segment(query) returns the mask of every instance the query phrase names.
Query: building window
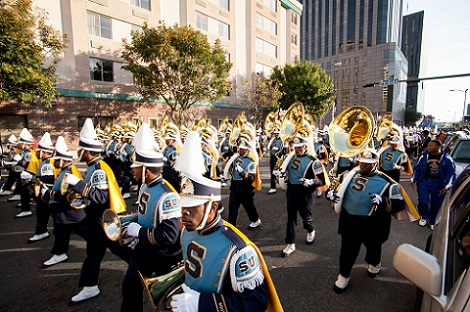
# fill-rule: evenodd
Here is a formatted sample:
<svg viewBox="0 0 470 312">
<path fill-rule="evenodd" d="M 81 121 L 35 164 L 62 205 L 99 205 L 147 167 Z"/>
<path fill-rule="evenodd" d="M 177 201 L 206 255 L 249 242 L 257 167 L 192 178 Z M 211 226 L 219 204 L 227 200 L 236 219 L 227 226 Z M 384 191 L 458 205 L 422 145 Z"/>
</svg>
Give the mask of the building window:
<svg viewBox="0 0 470 312">
<path fill-rule="evenodd" d="M 229 0 L 221 0 L 217 1 L 219 2 L 219 7 L 227 11 L 229 11 Z"/>
<path fill-rule="evenodd" d="M 208 31 L 208 18 L 206 15 L 199 13 L 197 13 L 196 16 L 196 28 L 203 31 Z"/>
<path fill-rule="evenodd" d="M 291 43 L 295 45 L 297 45 L 297 34 L 292 34 L 291 37 Z"/>
<path fill-rule="evenodd" d="M 293 12 L 292 11 L 291 18 L 291 22 L 296 25 L 298 24 L 298 14 L 297 14 Z"/>
<path fill-rule="evenodd" d="M 156 117 L 149 117 L 149 126 L 152 130 L 153 127 L 154 129 L 158 129 L 158 121 Z"/>
<path fill-rule="evenodd" d="M 101 81 L 112 82 L 114 81 L 113 68 L 113 63 L 112 61 L 95 58 L 91 58 L 89 59 L 90 69 L 90 79 L 96 81 Z"/>
<path fill-rule="evenodd" d="M 274 35 L 277 35 L 277 23 L 276 23 L 269 19 L 258 13 L 256 15 L 256 26 L 265 30 Z"/>
<path fill-rule="evenodd" d="M 221 38 L 230 39 L 229 36 L 229 25 L 221 22 L 219 22 L 218 25 L 218 34 Z"/>
<path fill-rule="evenodd" d="M 264 65 L 259 63 L 256 63 L 256 67 L 255 68 L 256 74 L 264 77 L 268 77 L 271 75 L 273 68 L 269 66 Z"/>
<path fill-rule="evenodd" d="M 272 10 L 272 11 L 277 12 L 277 0 L 258 0 L 258 2 L 262 3 Z"/>
<path fill-rule="evenodd" d="M 265 41 L 261 39 L 257 38 L 256 39 L 256 50 L 257 52 L 265 54 L 271 57 L 276 58 L 277 56 L 277 48 L 276 46 Z"/>
<path fill-rule="evenodd" d="M 148 10 L 150 10 L 150 0 L 131 0 L 131 4 L 132 4 L 138 7 Z"/>
<path fill-rule="evenodd" d="M 87 12 L 88 26 L 88 33 L 91 35 L 97 36 L 105 38 L 112 39 L 112 19 L 106 16 L 91 12 Z"/>
</svg>

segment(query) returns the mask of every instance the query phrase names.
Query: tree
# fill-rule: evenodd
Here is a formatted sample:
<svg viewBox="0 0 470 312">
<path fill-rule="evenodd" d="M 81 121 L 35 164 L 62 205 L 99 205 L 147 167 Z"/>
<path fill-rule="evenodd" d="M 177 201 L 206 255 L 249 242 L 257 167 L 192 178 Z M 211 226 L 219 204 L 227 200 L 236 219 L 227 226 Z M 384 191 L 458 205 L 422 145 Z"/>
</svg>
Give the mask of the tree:
<svg viewBox="0 0 470 312">
<path fill-rule="evenodd" d="M 215 101 L 226 95 L 230 91 L 231 87 L 228 77 L 232 64 L 226 60 L 226 53 L 222 48 L 219 40 L 211 47 L 205 35 L 189 26 L 180 27 L 176 25 L 172 27 L 167 27 L 161 22 L 155 29 L 145 25 L 139 30 L 132 33 L 131 44 L 124 40 L 124 49 L 122 56 L 128 63 L 122 67 L 134 74 L 134 82 L 142 96 L 147 99 L 153 97 L 163 99 L 170 108 L 170 117 L 178 124 L 182 124 L 184 112 L 197 102 L 208 101 Z"/>
<path fill-rule="evenodd" d="M 411 108 L 407 108 L 405 111 L 404 116 L 404 120 L 405 126 L 416 126 L 417 121 L 418 121 L 423 117 L 421 113 L 416 111 L 416 110 Z"/>
<path fill-rule="evenodd" d="M 56 69 L 62 53 L 66 47 L 67 38 L 47 24 L 47 16 L 44 10 L 33 9 L 31 0 L 0 0 L 0 101 L 15 99 L 25 102 L 35 103 L 39 98 L 47 108 L 53 99 L 57 97 L 58 93 L 56 89 Z"/>
<path fill-rule="evenodd" d="M 320 65 L 305 61 L 303 62 L 297 61 L 293 64 L 287 64 L 282 68 L 276 65 L 270 78 L 279 86 L 279 90 L 283 93 L 279 101 L 281 109 L 286 109 L 292 104 L 297 101 L 302 102 L 306 112 L 311 114 L 315 118 L 321 118 L 333 107 L 335 98 L 333 92 L 334 87 L 329 76 L 324 72 Z"/>
<path fill-rule="evenodd" d="M 273 111 L 278 110 L 279 106 L 278 101 L 282 94 L 279 90 L 277 85 L 274 85 L 272 80 L 266 78 L 260 75 L 253 75 L 253 79 L 249 79 L 246 77 L 242 77 L 241 82 L 243 88 L 242 88 L 239 101 L 240 105 L 247 108 L 247 113 L 252 115 L 253 119 L 256 121 L 260 120 L 264 111 Z"/>
</svg>

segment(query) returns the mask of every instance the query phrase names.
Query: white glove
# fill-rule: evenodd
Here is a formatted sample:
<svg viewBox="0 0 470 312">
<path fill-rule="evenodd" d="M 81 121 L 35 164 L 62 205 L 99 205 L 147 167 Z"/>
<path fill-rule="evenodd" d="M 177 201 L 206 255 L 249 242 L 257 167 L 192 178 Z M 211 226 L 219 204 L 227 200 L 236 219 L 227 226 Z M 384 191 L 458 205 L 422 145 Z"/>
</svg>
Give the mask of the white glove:
<svg viewBox="0 0 470 312">
<path fill-rule="evenodd" d="M 326 197 L 331 201 L 334 203 L 338 203 L 340 199 L 340 198 L 334 190 L 330 190 L 326 193 Z"/>
<path fill-rule="evenodd" d="M 66 183 L 72 186 L 75 186 L 81 179 L 76 176 L 77 175 L 71 174 L 67 174 L 65 179 L 65 183 Z"/>
<path fill-rule="evenodd" d="M 272 149 L 273 151 L 277 151 L 280 149 L 277 147 L 273 147 Z"/>
<path fill-rule="evenodd" d="M 395 164 L 393 165 L 393 169 L 400 170 L 398 171 L 402 171 L 405 169 L 403 168 L 405 167 Z"/>
<path fill-rule="evenodd" d="M 173 296 L 171 302 L 172 312 L 198 312 L 198 305 L 200 293 L 192 289 L 184 284 L 182 284 L 182 288 L 185 293 L 178 294 Z"/>
<path fill-rule="evenodd" d="M 378 204 L 382 203 L 382 197 L 378 194 L 369 194 L 370 196 L 371 203 L 375 205 L 380 205 Z"/>
<path fill-rule="evenodd" d="M 128 236 L 137 237 L 139 236 L 139 232 L 142 226 L 139 224 L 135 222 L 132 222 L 128 225 L 127 230 L 127 234 Z"/>
<path fill-rule="evenodd" d="M 299 181 L 301 182 L 303 186 L 308 187 L 315 185 L 319 185 L 320 184 L 320 180 L 318 179 L 309 179 L 301 178 Z"/>
<path fill-rule="evenodd" d="M 235 170 L 240 173 L 244 170 L 243 169 L 238 163 L 235 167 Z"/>
<path fill-rule="evenodd" d="M 40 190 L 41 195 L 44 196 L 45 194 L 49 189 L 44 185 L 43 184 Z"/>
<path fill-rule="evenodd" d="M 21 179 L 26 180 L 31 180 L 33 177 L 34 176 L 29 173 L 25 171 L 23 171 L 22 173 L 21 171 L 20 177 Z"/>
<path fill-rule="evenodd" d="M 17 154 L 16 153 L 13 157 L 13 160 L 17 162 L 22 159 L 21 155 Z"/>
<path fill-rule="evenodd" d="M 162 160 L 165 164 L 168 160 L 168 158 L 167 157 L 163 157 Z"/>
</svg>

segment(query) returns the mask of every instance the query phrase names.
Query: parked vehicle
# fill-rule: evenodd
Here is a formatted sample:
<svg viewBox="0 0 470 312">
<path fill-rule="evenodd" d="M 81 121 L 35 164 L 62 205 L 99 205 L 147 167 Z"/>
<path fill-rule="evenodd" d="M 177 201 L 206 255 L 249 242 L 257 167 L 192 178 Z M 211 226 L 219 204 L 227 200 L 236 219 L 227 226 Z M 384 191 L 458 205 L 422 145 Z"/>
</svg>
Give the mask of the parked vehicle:
<svg viewBox="0 0 470 312">
<path fill-rule="evenodd" d="M 426 245 L 425 251 L 409 244 L 404 244 L 398 247 L 395 253 L 393 263 L 395 269 L 419 288 L 415 311 L 428 312 L 440 312 L 447 311 L 470 312 L 470 206 L 469 202 L 470 196 L 470 167 L 466 168 L 458 178 L 454 187 L 446 196 L 436 220 L 435 230 Z"/>
</svg>

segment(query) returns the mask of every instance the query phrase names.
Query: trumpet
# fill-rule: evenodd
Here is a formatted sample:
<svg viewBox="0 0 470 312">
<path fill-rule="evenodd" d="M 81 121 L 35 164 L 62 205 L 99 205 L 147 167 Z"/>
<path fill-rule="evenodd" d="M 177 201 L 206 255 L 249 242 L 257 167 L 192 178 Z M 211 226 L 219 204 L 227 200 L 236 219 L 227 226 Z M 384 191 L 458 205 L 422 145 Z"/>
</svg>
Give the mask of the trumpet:
<svg viewBox="0 0 470 312">
<path fill-rule="evenodd" d="M 173 267 L 171 272 L 161 276 L 146 278 L 139 272 L 140 278 L 146 292 L 153 311 L 171 311 L 172 309 L 170 304 L 171 298 L 174 295 L 182 292 L 181 286 L 184 282 L 185 275 L 183 260 Z"/>
<path fill-rule="evenodd" d="M 112 241 L 119 241 L 120 245 L 125 246 L 132 245 L 136 238 L 131 236 L 127 236 L 127 227 L 130 222 L 137 221 L 137 213 L 130 214 L 121 216 L 116 214 L 113 210 L 107 209 L 103 212 L 102 219 L 102 225 L 106 236 Z"/>
</svg>

